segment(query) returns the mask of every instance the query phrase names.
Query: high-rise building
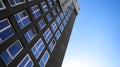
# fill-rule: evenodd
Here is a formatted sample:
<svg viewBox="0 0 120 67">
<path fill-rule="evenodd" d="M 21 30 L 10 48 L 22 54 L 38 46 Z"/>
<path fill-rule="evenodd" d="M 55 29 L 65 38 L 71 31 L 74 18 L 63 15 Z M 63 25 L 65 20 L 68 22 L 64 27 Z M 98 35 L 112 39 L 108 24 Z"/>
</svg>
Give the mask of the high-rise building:
<svg viewBox="0 0 120 67">
<path fill-rule="evenodd" d="M 61 67 L 61 66 L 64 56 L 67 46 L 70 36 L 74 22 L 80 8 L 78 3 L 77 0 L 0 0 L 0 67 Z"/>
</svg>

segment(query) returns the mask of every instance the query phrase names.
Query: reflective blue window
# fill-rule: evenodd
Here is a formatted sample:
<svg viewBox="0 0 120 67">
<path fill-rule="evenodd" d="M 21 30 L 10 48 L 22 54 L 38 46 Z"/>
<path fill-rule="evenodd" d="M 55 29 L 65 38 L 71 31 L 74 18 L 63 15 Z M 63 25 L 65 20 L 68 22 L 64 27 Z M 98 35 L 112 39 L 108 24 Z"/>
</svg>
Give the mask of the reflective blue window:
<svg viewBox="0 0 120 67">
<path fill-rule="evenodd" d="M 25 3 L 25 0 L 8 0 L 9 3 L 11 7 L 19 5 Z"/>
<path fill-rule="evenodd" d="M 53 32 L 54 33 L 57 29 L 57 23 L 56 25 L 55 20 L 50 26 Z"/>
<path fill-rule="evenodd" d="M 66 14 L 66 11 L 63 12 L 65 17 Z"/>
<path fill-rule="evenodd" d="M 61 22 L 61 21 L 60 17 L 59 16 L 56 18 L 56 22 L 59 26 Z"/>
<path fill-rule="evenodd" d="M 47 0 L 48 3 L 50 8 L 54 7 L 53 6 L 53 2 L 51 0 Z"/>
<path fill-rule="evenodd" d="M 14 33 L 13 29 L 10 24 L 8 19 L 4 19 L 0 21 L 0 43 L 1 43 L 11 37 Z"/>
<path fill-rule="evenodd" d="M 41 38 L 40 38 L 31 49 L 31 50 L 34 55 L 37 60 L 38 58 L 42 52 L 44 50 L 45 46 Z"/>
<path fill-rule="evenodd" d="M 43 36 L 47 44 L 49 41 L 52 37 L 52 33 L 50 29 L 49 28 L 44 32 Z"/>
<path fill-rule="evenodd" d="M 59 28 L 61 32 L 62 32 L 64 28 L 63 24 L 61 24 Z"/>
<path fill-rule="evenodd" d="M 66 26 L 67 22 L 65 18 L 63 21 L 64 26 Z"/>
<path fill-rule="evenodd" d="M 34 64 L 29 55 L 28 53 L 17 66 L 18 67 L 33 67 Z"/>
<path fill-rule="evenodd" d="M 59 40 L 61 34 L 59 30 L 55 33 L 55 36 L 56 40 Z"/>
<path fill-rule="evenodd" d="M 54 38 L 50 43 L 49 45 L 49 49 L 51 53 L 52 53 L 56 44 L 56 42 Z"/>
<path fill-rule="evenodd" d="M 65 18 L 67 22 L 69 19 L 67 14 Z"/>
<path fill-rule="evenodd" d="M 0 0 L 0 10 L 2 10 L 6 8 L 2 0 Z"/>
<path fill-rule="evenodd" d="M 29 43 L 35 36 L 37 34 L 35 29 L 30 29 L 29 31 L 24 34 L 24 36 L 27 42 Z"/>
<path fill-rule="evenodd" d="M 14 17 L 18 24 L 20 28 L 21 29 L 22 29 L 30 23 L 31 21 L 29 17 L 29 16 L 26 11 L 21 11 L 23 12 L 20 12 L 14 15 Z"/>
<path fill-rule="evenodd" d="M 52 20 L 52 16 L 50 12 L 46 17 L 47 21 L 51 21 Z"/>
<path fill-rule="evenodd" d="M 45 1 L 41 3 L 40 4 L 44 12 L 47 12 L 49 9 Z"/>
<path fill-rule="evenodd" d="M 10 47 L 0 54 L 0 56 L 4 63 L 7 65 L 21 52 L 23 50 L 23 46 L 21 45 L 20 41 L 17 41 L 10 46 Z"/>
<path fill-rule="evenodd" d="M 38 6 L 36 5 L 30 8 L 32 14 L 35 19 L 41 16 L 40 10 Z"/>
<path fill-rule="evenodd" d="M 58 5 L 57 8 L 56 8 L 59 13 L 60 11 L 60 7 Z"/>
<path fill-rule="evenodd" d="M 41 31 L 46 25 L 46 23 L 44 19 L 41 19 L 38 23 L 38 25 Z"/>
<path fill-rule="evenodd" d="M 48 54 L 48 50 L 47 52 L 46 50 L 44 54 L 39 62 L 40 67 L 45 67 L 50 57 L 49 52 Z"/>
<path fill-rule="evenodd" d="M 53 8 L 52 13 L 55 17 L 57 14 L 57 13 L 56 9 L 54 9 Z"/>
<path fill-rule="evenodd" d="M 61 12 L 60 15 L 60 16 L 63 21 L 64 17 L 63 12 Z"/>
</svg>

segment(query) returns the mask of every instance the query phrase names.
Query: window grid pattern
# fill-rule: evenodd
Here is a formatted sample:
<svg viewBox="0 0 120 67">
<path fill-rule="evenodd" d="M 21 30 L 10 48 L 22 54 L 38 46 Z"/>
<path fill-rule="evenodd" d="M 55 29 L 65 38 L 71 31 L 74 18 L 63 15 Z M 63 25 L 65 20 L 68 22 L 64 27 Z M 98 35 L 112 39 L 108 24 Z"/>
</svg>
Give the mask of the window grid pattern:
<svg viewBox="0 0 120 67">
<path fill-rule="evenodd" d="M 27 42 L 29 43 L 36 35 L 37 34 L 35 29 L 30 29 L 29 31 L 24 34 L 24 36 Z"/>
<path fill-rule="evenodd" d="M 0 43 L 4 42 L 6 40 L 12 36 L 13 34 L 14 36 L 14 31 L 8 19 L 4 19 L 0 21 Z"/>
<path fill-rule="evenodd" d="M 28 53 L 17 66 L 18 67 L 33 67 L 34 64 L 32 60 L 29 55 Z"/>
<path fill-rule="evenodd" d="M 45 46 L 41 38 L 40 38 L 31 49 L 31 50 L 34 55 L 37 60 L 38 58 L 42 52 L 44 50 Z"/>
<path fill-rule="evenodd" d="M 26 11 L 21 11 L 23 12 L 20 12 L 14 15 L 14 17 L 18 24 L 20 28 L 21 29 L 22 29 L 30 23 L 31 21 L 29 17 L 29 16 Z"/>
<path fill-rule="evenodd" d="M 45 1 L 41 3 L 40 4 L 44 12 L 47 12 L 49 9 Z"/>
<path fill-rule="evenodd" d="M 0 56 L 5 64 L 7 65 L 20 53 L 23 49 L 23 47 L 20 41 L 19 40 L 15 42 L 3 52 L 0 54 Z"/>
<path fill-rule="evenodd" d="M 32 9 L 30 9 L 32 13 L 32 14 L 35 19 L 41 16 L 40 10 L 38 6 L 36 5 L 32 7 L 30 8 Z"/>
<path fill-rule="evenodd" d="M 52 37 L 53 36 L 51 30 L 49 28 L 44 32 L 43 36 L 47 44 L 49 41 Z"/>
<path fill-rule="evenodd" d="M 52 53 L 55 47 L 56 43 L 55 39 L 52 39 L 52 40 L 49 45 L 50 46 L 48 46 L 51 53 Z"/>
<path fill-rule="evenodd" d="M 46 50 L 44 54 L 39 62 L 40 67 L 45 67 L 50 57 L 50 56 L 47 50 Z"/>
<path fill-rule="evenodd" d="M 8 0 L 9 3 L 11 7 L 12 7 L 25 3 L 25 0 Z"/>
<path fill-rule="evenodd" d="M 2 0 L 0 0 L 0 10 L 6 9 L 6 8 Z"/>
</svg>

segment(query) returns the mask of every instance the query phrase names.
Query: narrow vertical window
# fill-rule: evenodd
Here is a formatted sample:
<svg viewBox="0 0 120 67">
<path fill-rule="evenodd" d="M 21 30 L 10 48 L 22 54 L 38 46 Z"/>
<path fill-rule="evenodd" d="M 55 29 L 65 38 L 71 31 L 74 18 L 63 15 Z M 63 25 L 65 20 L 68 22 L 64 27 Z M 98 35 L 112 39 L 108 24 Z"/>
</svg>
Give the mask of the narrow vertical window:
<svg viewBox="0 0 120 67">
<path fill-rule="evenodd" d="M 50 12 L 46 17 L 47 21 L 51 21 L 52 20 L 52 16 Z"/>
<path fill-rule="evenodd" d="M 52 53 L 55 47 L 56 43 L 55 39 L 52 39 L 52 40 L 49 45 L 49 49 L 51 53 Z"/>
<path fill-rule="evenodd" d="M 55 20 L 50 26 L 54 34 L 57 29 L 57 23 L 56 25 Z"/>
<path fill-rule="evenodd" d="M 59 39 L 61 34 L 59 30 L 55 33 L 55 37 L 58 42 Z"/>
<path fill-rule="evenodd" d="M 38 25 L 41 31 L 46 25 L 46 23 L 44 19 L 41 19 L 38 23 Z"/>
<path fill-rule="evenodd" d="M 45 1 L 41 3 L 40 4 L 40 5 L 45 13 L 46 12 L 49 10 L 49 9 Z"/>
</svg>

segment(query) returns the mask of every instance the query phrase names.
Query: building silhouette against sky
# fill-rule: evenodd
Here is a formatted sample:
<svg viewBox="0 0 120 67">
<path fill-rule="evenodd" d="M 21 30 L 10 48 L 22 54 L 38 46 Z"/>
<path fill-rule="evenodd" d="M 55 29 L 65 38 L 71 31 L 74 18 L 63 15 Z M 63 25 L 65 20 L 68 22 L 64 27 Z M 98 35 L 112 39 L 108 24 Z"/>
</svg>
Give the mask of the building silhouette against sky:
<svg viewBox="0 0 120 67">
<path fill-rule="evenodd" d="M 0 0 L 0 67 L 44 67 L 61 67 L 61 66 L 64 56 L 68 43 L 72 29 L 76 16 L 77 15 L 80 8 L 78 3 L 77 0 L 33 0 Z"/>
</svg>

